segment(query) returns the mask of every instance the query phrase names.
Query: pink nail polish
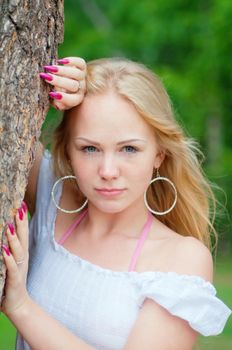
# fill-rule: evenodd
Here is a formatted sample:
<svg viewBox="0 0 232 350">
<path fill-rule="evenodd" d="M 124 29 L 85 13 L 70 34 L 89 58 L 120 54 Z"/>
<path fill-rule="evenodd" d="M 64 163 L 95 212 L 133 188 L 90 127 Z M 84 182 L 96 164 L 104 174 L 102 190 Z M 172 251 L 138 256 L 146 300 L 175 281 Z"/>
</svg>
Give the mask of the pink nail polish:
<svg viewBox="0 0 232 350">
<path fill-rule="evenodd" d="M 58 59 L 57 62 L 61 64 L 66 64 L 70 63 L 69 59 L 63 58 L 65 59 Z"/>
<path fill-rule="evenodd" d="M 53 79 L 53 77 L 49 74 L 45 73 L 41 73 L 39 74 L 41 78 L 47 80 L 48 81 L 52 81 Z"/>
<path fill-rule="evenodd" d="M 58 70 L 58 67 L 54 66 L 44 66 L 44 69 L 50 72 L 54 72 L 54 73 L 58 72 L 59 68 Z"/>
<path fill-rule="evenodd" d="M 57 100 L 61 100 L 63 96 L 62 95 L 62 94 L 55 92 L 51 92 L 50 91 L 49 96 Z"/>
<path fill-rule="evenodd" d="M 8 223 L 8 227 L 12 235 L 14 235 L 14 225 L 12 223 Z"/>
<path fill-rule="evenodd" d="M 10 250 L 9 249 L 6 245 L 2 244 L 2 248 L 5 252 L 7 255 L 8 256 L 12 255 L 10 254 Z"/>
<path fill-rule="evenodd" d="M 21 206 L 21 207 L 26 215 L 27 212 L 27 206 L 25 202 L 23 200 Z"/>
<path fill-rule="evenodd" d="M 18 211 L 19 218 L 22 222 L 24 215 L 22 208 L 19 208 Z"/>
</svg>

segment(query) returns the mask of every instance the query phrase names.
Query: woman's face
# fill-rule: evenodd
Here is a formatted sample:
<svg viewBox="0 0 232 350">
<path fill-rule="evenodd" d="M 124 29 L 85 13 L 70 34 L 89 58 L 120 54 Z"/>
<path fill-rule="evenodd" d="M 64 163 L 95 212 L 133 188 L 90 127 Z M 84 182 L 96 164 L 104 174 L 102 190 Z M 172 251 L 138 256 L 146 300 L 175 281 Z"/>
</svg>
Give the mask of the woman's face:
<svg viewBox="0 0 232 350">
<path fill-rule="evenodd" d="M 71 130 L 68 151 L 73 171 L 77 179 L 78 186 L 83 193 L 89 200 L 89 202 L 103 212 L 112 213 L 116 213 L 136 204 L 143 203 L 143 194 L 149 185 L 153 173 L 153 169 L 159 167 L 162 159 L 162 154 L 158 153 L 158 149 L 152 129 L 140 116 L 132 104 L 113 92 L 105 94 L 99 95 L 86 96 L 82 104 L 72 112 L 70 123 Z"/>
</svg>

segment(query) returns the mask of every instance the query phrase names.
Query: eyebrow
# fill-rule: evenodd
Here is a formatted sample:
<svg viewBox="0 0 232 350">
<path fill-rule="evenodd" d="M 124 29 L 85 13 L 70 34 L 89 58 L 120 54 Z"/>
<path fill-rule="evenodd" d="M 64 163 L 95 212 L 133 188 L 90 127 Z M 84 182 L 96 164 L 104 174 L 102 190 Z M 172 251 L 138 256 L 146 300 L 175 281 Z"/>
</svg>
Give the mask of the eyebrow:
<svg viewBox="0 0 232 350">
<path fill-rule="evenodd" d="M 146 140 L 137 138 L 131 138 L 133 139 L 124 140 L 117 143 L 117 145 L 118 145 L 134 142 L 141 142 L 146 143 Z M 89 138 L 81 137 L 76 137 L 75 140 L 79 140 L 86 141 L 86 142 L 100 146 L 100 143 L 93 140 L 87 139 Z"/>
</svg>

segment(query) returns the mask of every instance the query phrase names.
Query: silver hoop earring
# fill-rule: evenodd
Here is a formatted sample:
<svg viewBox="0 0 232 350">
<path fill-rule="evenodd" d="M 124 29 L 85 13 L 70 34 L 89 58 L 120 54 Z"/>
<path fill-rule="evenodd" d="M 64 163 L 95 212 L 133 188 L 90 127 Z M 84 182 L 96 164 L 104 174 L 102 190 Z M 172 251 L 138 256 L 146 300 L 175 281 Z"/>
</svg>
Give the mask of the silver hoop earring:
<svg viewBox="0 0 232 350">
<path fill-rule="evenodd" d="M 147 194 L 147 190 L 145 191 L 144 196 L 144 201 L 145 205 L 150 212 L 156 215 L 164 215 L 168 213 L 175 207 L 177 200 L 177 191 L 175 187 L 175 186 L 171 180 L 165 177 L 161 177 L 159 174 L 158 169 L 157 172 L 157 176 L 153 179 L 150 182 L 149 186 L 153 183 L 157 181 L 163 180 L 164 181 L 168 182 L 172 187 L 174 191 L 175 197 L 174 201 L 171 207 L 167 210 L 162 212 L 158 212 L 152 209 L 148 204 L 146 196 Z"/>
<path fill-rule="evenodd" d="M 87 204 L 88 203 L 88 199 L 87 198 L 83 205 L 79 208 L 74 210 L 66 210 L 60 207 L 56 202 L 54 193 L 55 191 L 56 186 L 62 181 L 68 179 L 76 179 L 76 177 L 72 175 L 68 175 L 60 178 L 54 183 L 51 193 L 52 197 L 52 199 L 57 209 L 61 210 L 62 212 L 71 214 L 73 213 L 77 213 L 81 211 Z"/>
</svg>

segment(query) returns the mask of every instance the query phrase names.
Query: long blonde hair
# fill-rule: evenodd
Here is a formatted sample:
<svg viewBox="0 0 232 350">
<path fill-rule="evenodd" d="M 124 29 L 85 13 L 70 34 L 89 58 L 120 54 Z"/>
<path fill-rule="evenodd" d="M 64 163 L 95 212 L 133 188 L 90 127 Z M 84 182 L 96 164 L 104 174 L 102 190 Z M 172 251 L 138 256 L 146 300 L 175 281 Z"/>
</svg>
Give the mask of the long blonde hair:
<svg viewBox="0 0 232 350">
<path fill-rule="evenodd" d="M 171 229 L 184 236 L 192 236 L 200 240 L 212 251 L 211 233 L 217 246 L 217 234 L 213 226 L 213 222 L 215 215 L 216 201 L 211 187 L 202 170 L 201 163 L 203 156 L 196 141 L 185 136 L 182 129 L 174 117 L 172 106 L 166 91 L 157 76 L 143 65 L 123 58 L 106 58 L 92 61 L 87 64 L 87 94 L 102 94 L 111 89 L 132 103 L 141 116 L 153 128 L 156 139 L 160 148 L 165 154 L 165 158 L 159 169 L 160 175 L 169 178 L 175 185 L 178 195 L 177 204 L 171 212 L 163 216 L 159 216 L 159 220 Z M 68 163 L 67 148 L 69 131 L 68 120 L 70 111 L 66 111 L 62 121 L 55 133 L 53 152 L 54 158 L 54 165 L 56 174 L 62 176 L 72 171 Z M 173 193 L 167 190 L 168 183 L 162 181 L 158 181 L 149 187 L 147 198 L 150 207 L 157 211 L 164 211 L 171 206 L 173 199 Z"/>
</svg>

